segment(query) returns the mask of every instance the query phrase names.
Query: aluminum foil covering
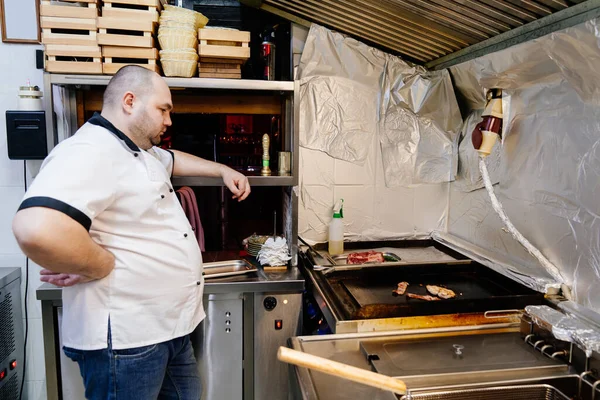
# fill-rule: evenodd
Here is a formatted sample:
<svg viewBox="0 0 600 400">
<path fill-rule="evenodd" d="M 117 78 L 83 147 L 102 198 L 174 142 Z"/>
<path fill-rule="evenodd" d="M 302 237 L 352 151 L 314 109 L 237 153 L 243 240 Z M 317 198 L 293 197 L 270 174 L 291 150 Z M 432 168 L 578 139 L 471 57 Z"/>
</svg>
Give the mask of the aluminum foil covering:
<svg viewBox="0 0 600 400">
<path fill-rule="evenodd" d="M 421 67 L 409 64 L 398 58 L 317 25 L 312 25 L 303 51 L 298 74 L 300 82 L 300 145 L 306 148 L 323 151 L 334 158 L 362 165 L 367 158 L 370 144 L 375 137 L 380 143 L 386 187 L 406 186 L 415 184 L 448 182 L 454 179 L 457 163 L 456 140 L 462 121 L 448 71 L 429 72 Z"/>
<path fill-rule="evenodd" d="M 528 306 L 524 309 L 531 317 L 533 322 L 537 325 L 551 332 L 557 339 L 576 344 L 579 347 L 585 352 L 587 357 L 591 357 L 593 352 L 600 352 L 600 331 L 597 326 L 592 325 L 582 319 L 577 315 L 567 313 L 563 313 L 547 306 Z"/>
<path fill-rule="evenodd" d="M 410 184 L 447 182 L 454 180 L 457 166 L 457 157 L 456 142 L 462 121 L 448 71 L 428 72 L 410 66 L 396 57 L 390 56 L 386 70 L 381 114 L 380 137 L 385 179 L 387 187 L 405 186 Z"/>
<path fill-rule="evenodd" d="M 422 67 L 410 65 L 397 58 L 314 24 L 307 37 L 298 72 L 300 83 L 300 162 L 298 222 L 299 236 L 312 243 L 326 241 L 334 203 L 340 198 L 344 199 L 345 240 L 352 241 L 415 239 L 429 239 L 432 231 L 446 228 L 449 183 L 456 163 L 455 141 L 461 122 L 448 72 L 427 73 Z M 428 184 L 421 182 L 444 182 Z"/>
<path fill-rule="evenodd" d="M 559 268 L 566 284 L 571 286 L 574 300 L 579 304 L 594 310 L 600 311 L 600 298 L 594 291 L 600 282 L 600 108 L 600 82 L 597 78 L 596 60 L 600 57 L 600 22 L 593 20 L 450 68 L 462 109 L 467 112 L 482 108 L 480 95 L 488 88 L 502 88 L 504 114 L 503 145 L 499 147 L 500 164 L 497 170 L 495 192 L 516 228 L 555 265 Z M 460 173 L 451 185 L 449 210 L 448 233 L 487 252 L 494 258 L 509 255 L 515 262 L 513 267 L 527 272 L 529 287 L 539 287 L 539 281 L 549 279 L 541 266 L 503 229 L 503 225 L 492 209 L 487 195 L 484 190 L 464 191 L 476 187 L 479 174 L 468 153 L 461 152 L 459 156 Z"/>
<path fill-rule="evenodd" d="M 491 251 L 486 248 L 478 246 L 451 234 L 437 231 L 432 234 L 433 239 L 465 255 L 473 260 L 494 270 L 495 271 L 539 292 L 546 293 L 551 289 L 555 290 L 560 288 L 560 284 L 554 281 L 550 275 L 544 270 L 538 271 L 535 265 L 526 265 L 516 258 L 507 253 L 503 254 Z"/>
</svg>

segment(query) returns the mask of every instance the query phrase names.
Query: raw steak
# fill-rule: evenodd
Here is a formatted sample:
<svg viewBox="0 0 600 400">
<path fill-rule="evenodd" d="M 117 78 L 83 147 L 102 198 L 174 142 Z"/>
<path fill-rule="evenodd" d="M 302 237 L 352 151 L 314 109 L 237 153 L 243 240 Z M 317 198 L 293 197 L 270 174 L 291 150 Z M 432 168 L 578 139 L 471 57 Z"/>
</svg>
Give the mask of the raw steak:
<svg viewBox="0 0 600 400">
<path fill-rule="evenodd" d="M 361 264 L 369 262 L 372 263 L 383 263 L 385 260 L 382 252 L 372 251 L 365 252 L 351 253 L 347 256 L 347 264 Z"/>
</svg>

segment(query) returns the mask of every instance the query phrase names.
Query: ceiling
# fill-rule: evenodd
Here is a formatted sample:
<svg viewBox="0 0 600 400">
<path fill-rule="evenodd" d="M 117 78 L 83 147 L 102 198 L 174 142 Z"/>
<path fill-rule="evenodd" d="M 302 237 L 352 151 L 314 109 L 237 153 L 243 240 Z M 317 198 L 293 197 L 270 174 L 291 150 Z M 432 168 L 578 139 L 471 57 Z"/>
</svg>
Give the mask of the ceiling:
<svg viewBox="0 0 600 400">
<path fill-rule="evenodd" d="M 316 23 L 346 34 L 414 62 L 425 65 L 478 44 L 487 43 L 495 37 L 516 37 L 511 32 L 527 31 L 524 27 L 541 20 L 556 23 L 596 8 L 600 9 L 600 2 L 595 0 L 251 0 L 244 3 L 249 3 L 297 22 Z M 548 24 L 539 24 L 533 28 L 541 28 Z M 552 18 L 553 14 L 559 15 L 563 18 Z"/>
</svg>

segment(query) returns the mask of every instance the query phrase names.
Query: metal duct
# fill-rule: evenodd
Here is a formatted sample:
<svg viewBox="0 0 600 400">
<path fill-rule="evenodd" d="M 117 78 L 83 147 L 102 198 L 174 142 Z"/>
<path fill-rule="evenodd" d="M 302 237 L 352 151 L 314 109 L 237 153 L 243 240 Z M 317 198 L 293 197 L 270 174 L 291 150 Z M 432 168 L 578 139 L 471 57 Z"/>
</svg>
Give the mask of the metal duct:
<svg viewBox="0 0 600 400">
<path fill-rule="evenodd" d="M 421 64 L 428 64 L 473 45 L 488 41 L 493 38 L 526 26 L 531 23 L 562 11 L 560 18 L 556 17 L 547 22 L 552 23 L 573 17 L 600 6 L 600 2 L 593 0 L 330 0 L 262 0 L 260 8 L 298 22 L 308 24 L 312 22 L 351 36 L 411 61 Z M 257 0 L 241 0 L 241 2 L 257 6 Z M 540 28 L 548 24 L 538 24 L 536 28 Z M 574 10 L 567 10 L 574 5 Z"/>
</svg>

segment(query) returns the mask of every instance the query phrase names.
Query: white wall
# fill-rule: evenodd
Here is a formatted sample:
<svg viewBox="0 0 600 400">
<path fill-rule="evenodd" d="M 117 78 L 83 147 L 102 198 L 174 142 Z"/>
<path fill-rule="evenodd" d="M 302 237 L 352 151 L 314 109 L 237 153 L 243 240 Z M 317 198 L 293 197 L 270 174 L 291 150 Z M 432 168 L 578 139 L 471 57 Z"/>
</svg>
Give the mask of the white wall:
<svg viewBox="0 0 600 400">
<path fill-rule="evenodd" d="M 13 161 L 8 159 L 5 115 L 5 110 L 16 109 L 18 87 L 26 84 L 28 80 L 33 84 L 43 88 L 43 73 L 35 68 L 35 50 L 42 47 L 33 45 L 7 44 L 0 42 L 0 191 L 1 195 L 0 220 L 0 267 L 20 267 L 22 271 L 22 297 L 25 289 L 25 257 L 18 247 L 11 230 L 11 222 L 24 194 L 24 161 Z M 36 300 L 35 291 L 40 284 L 39 277 L 39 266 L 30 263 L 29 270 L 28 314 L 29 332 L 29 338 L 27 348 L 27 363 L 25 379 L 24 399 L 33 400 L 46 400 L 44 357 L 40 303 Z M 31 180 L 30 173 L 27 180 Z"/>
</svg>

